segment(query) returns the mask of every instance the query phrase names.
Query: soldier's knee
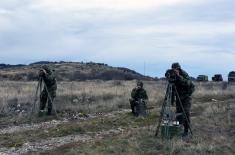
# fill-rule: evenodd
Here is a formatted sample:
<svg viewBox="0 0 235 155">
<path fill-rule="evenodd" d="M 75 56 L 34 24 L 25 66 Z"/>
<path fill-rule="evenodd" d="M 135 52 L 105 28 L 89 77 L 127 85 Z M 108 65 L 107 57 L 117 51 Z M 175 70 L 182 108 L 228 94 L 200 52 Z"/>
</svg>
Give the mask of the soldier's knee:
<svg viewBox="0 0 235 155">
<path fill-rule="evenodd" d="M 56 91 L 49 91 L 49 93 L 51 97 L 51 98 L 55 98 L 56 96 Z"/>
<path fill-rule="evenodd" d="M 42 95 L 41 94 L 40 99 L 42 102 L 46 102 L 47 100 L 47 96 L 46 95 Z"/>
</svg>

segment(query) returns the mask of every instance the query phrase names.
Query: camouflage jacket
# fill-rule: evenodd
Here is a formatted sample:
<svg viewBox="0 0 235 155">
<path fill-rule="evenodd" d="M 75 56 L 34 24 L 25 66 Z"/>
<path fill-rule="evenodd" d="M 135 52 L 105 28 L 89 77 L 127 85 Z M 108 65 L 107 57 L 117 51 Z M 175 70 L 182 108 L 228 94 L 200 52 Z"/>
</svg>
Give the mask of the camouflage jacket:
<svg viewBox="0 0 235 155">
<path fill-rule="evenodd" d="M 49 91 L 55 91 L 57 88 L 57 83 L 56 78 L 54 72 L 50 72 L 48 73 L 43 75 L 42 77 Z"/>
<path fill-rule="evenodd" d="M 181 69 L 180 72 L 180 77 L 179 75 L 176 81 L 175 80 L 175 85 L 178 92 L 180 96 L 191 96 L 195 89 L 195 87 L 191 80 L 189 76 L 185 71 Z"/>
<path fill-rule="evenodd" d="M 136 101 L 138 101 L 140 99 L 148 100 L 148 96 L 146 91 L 142 88 L 141 89 L 135 88 L 134 88 L 131 93 L 131 97 Z"/>
</svg>

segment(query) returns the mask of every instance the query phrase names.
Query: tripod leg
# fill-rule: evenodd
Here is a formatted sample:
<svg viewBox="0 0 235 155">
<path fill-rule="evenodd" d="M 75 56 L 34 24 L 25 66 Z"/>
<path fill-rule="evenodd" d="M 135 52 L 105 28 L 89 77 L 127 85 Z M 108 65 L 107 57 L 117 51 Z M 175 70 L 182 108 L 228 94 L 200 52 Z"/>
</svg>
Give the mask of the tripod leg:
<svg viewBox="0 0 235 155">
<path fill-rule="evenodd" d="M 166 101 L 163 102 L 165 103 L 163 103 L 161 111 L 159 120 L 157 128 L 155 134 L 155 136 L 159 136 L 158 135 L 162 121 L 164 111 L 166 103 Z"/>
<path fill-rule="evenodd" d="M 41 77 L 38 81 L 38 84 L 37 85 L 35 94 L 33 103 L 30 116 L 30 121 L 32 124 L 32 117 L 35 112 L 37 107 L 38 96 L 39 90 L 41 93 L 41 88 L 42 82 Z"/>
<path fill-rule="evenodd" d="M 34 100 L 33 105 L 31 112 L 31 117 L 35 111 L 36 107 L 36 103 L 38 99 L 38 93 L 40 88 L 41 82 L 39 79 L 36 89 L 36 92 L 34 96 Z"/>
<path fill-rule="evenodd" d="M 163 102 L 160 114 L 160 116 L 158 124 L 156 131 L 155 136 L 159 136 L 158 135 L 162 121 L 163 115 L 165 109 L 166 103 L 168 99 L 168 95 L 170 87 L 169 84 L 168 84 L 166 92 L 164 99 L 164 102 Z"/>
<path fill-rule="evenodd" d="M 179 96 L 177 89 L 174 87 L 174 88 L 176 95 L 177 98 L 179 102 L 182 109 L 184 118 L 185 118 L 189 128 L 191 135 L 193 135 L 193 134 L 190 122 L 187 116 L 184 108 L 182 104 L 182 102 Z"/>
</svg>

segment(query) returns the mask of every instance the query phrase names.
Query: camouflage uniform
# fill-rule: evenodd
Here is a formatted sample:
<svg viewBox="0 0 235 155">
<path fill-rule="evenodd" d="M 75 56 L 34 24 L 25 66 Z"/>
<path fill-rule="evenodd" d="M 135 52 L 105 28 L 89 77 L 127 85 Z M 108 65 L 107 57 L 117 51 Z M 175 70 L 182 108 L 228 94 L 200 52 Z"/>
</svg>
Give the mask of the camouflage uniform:
<svg viewBox="0 0 235 155">
<path fill-rule="evenodd" d="M 57 82 L 54 73 L 48 66 L 45 65 L 41 67 L 45 72 L 40 71 L 40 76 L 45 83 L 43 90 L 40 95 L 40 111 L 43 111 L 45 109 L 46 105 L 47 101 L 48 103 L 48 115 L 51 115 L 52 109 L 52 101 L 53 103 L 55 96 L 56 98 Z M 49 92 L 50 98 L 48 95 Z"/>
<path fill-rule="evenodd" d="M 147 93 L 143 87 L 143 83 L 139 81 L 137 83 L 137 87 L 132 90 L 131 95 L 132 98 L 130 99 L 130 103 L 132 111 L 132 112 L 134 115 L 138 115 L 136 112 L 136 104 L 140 99 L 147 100 L 148 100 L 148 96 Z"/>
<path fill-rule="evenodd" d="M 176 113 L 182 113 L 182 115 L 178 116 L 177 118 L 181 125 L 182 123 L 184 127 L 184 134 L 187 136 L 190 125 L 190 116 L 191 102 L 192 100 L 191 96 L 194 90 L 194 85 L 190 79 L 189 75 L 183 70 L 181 68 L 179 64 L 178 63 L 175 63 L 172 65 L 172 69 L 178 69 L 179 71 L 179 75 L 174 83 L 180 99 L 182 104 L 182 107 L 179 100 L 177 97 L 176 98 Z M 184 109 L 187 119 L 185 118 L 183 114 L 183 110 Z M 176 93 L 176 92 L 173 91 L 173 96 L 176 96 Z M 181 108 L 183 107 L 183 109 Z"/>
</svg>

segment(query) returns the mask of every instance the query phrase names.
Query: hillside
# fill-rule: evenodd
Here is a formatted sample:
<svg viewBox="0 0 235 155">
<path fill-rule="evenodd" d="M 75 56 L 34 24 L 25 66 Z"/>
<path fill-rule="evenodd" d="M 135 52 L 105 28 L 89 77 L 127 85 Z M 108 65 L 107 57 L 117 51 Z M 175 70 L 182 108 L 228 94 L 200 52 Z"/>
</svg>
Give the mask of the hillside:
<svg viewBox="0 0 235 155">
<path fill-rule="evenodd" d="M 131 80 L 135 79 L 148 80 L 153 80 L 153 78 L 142 75 L 141 74 L 127 68 L 119 67 L 112 67 L 106 64 L 100 63 L 88 62 L 90 63 L 76 62 L 56 62 L 40 61 L 42 62 L 38 62 L 27 65 L 12 65 L 0 64 L 0 79 L 4 80 L 27 81 L 32 81 L 37 80 L 38 71 L 41 65 L 45 64 L 49 64 L 55 71 L 58 80 L 61 81 L 74 81 L 95 80 Z"/>
</svg>

